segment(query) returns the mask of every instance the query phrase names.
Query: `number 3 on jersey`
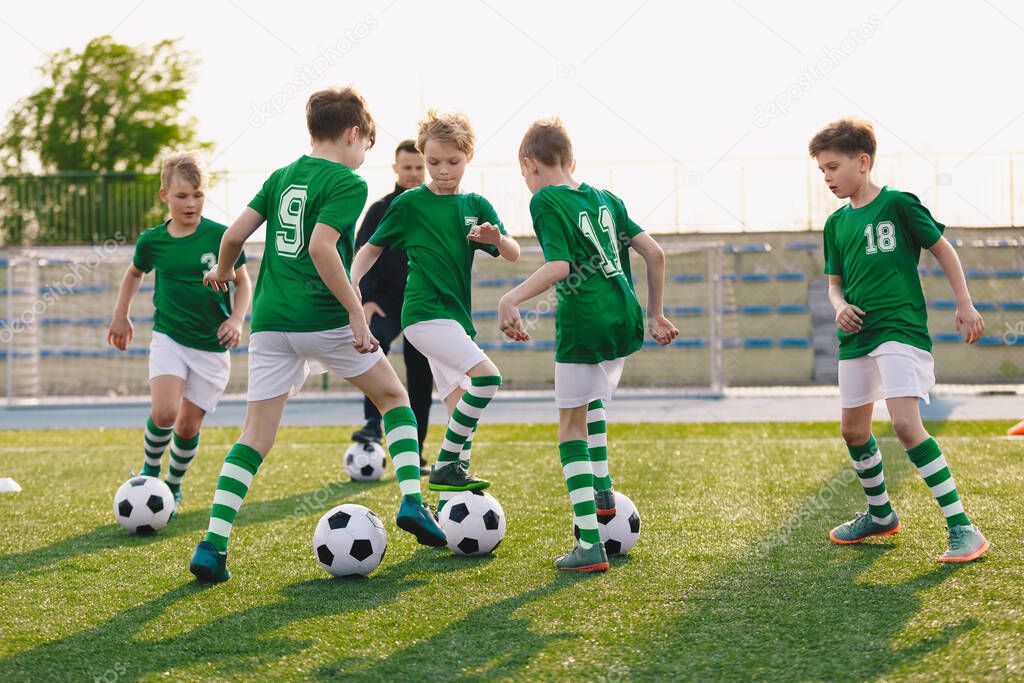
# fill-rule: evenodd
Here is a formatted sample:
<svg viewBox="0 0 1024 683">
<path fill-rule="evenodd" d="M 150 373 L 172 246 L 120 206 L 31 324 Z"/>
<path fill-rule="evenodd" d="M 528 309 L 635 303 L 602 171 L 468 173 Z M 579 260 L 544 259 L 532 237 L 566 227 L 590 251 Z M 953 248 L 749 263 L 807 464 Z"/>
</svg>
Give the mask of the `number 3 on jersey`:
<svg viewBox="0 0 1024 683">
<path fill-rule="evenodd" d="M 622 269 L 616 242 L 616 233 L 614 221 L 607 206 L 601 205 L 599 209 L 598 223 L 606 238 L 603 243 L 591 220 L 590 215 L 585 211 L 581 211 L 579 215 L 579 226 L 581 231 L 594 246 L 601 258 L 601 266 L 604 276 L 609 279 L 622 274 Z"/>
<path fill-rule="evenodd" d="M 275 243 L 278 254 L 285 257 L 296 258 L 304 247 L 304 237 L 303 223 L 304 211 L 307 195 L 307 185 L 290 185 L 281 195 L 278 205 L 279 209 L 278 218 L 280 227 L 275 236 Z"/>
</svg>

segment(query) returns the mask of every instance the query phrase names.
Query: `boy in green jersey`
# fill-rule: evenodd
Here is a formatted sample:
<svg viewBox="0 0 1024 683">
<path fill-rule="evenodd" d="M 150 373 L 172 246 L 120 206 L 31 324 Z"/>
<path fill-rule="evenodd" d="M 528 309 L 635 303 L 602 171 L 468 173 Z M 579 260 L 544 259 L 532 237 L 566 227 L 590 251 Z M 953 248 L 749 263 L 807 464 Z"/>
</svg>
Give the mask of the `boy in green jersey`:
<svg viewBox="0 0 1024 683">
<path fill-rule="evenodd" d="M 189 569 L 201 581 L 227 581 L 226 552 L 233 523 L 261 463 L 272 448 L 288 397 L 297 393 L 310 372 L 334 371 L 355 385 L 378 406 L 402 496 L 396 522 L 400 528 L 415 535 L 419 543 L 439 547 L 447 540 L 420 496 L 418 430 L 406 391 L 370 332 L 357 293 L 347 275 L 352 256 L 355 224 L 368 196 L 366 182 L 355 173 L 375 139 L 375 125 L 362 97 L 351 88 L 331 88 L 315 92 L 307 102 L 306 117 L 312 144 L 311 153 L 274 172 L 224 236 L 217 267 L 205 279 L 216 291 L 227 287 L 234 274 L 222 264 L 231 263 L 248 237 L 266 220 L 266 246 L 255 293 L 249 349 L 248 403 L 242 434 L 225 459 L 214 496 L 208 532 L 193 554 Z"/>
<path fill-rule="evenodd" d="M 174 495 L 176 516 L 182 499 L 181 482 L 197 451 L 203 417 L 213 412 L 230 379 L 230 350 L 238 345 L 252 290 L 242 253 L 231 263 L 235 286 L 233 303 L 228 292 L 214 292 L 202 286 L 203 275 L 215 264 L 221 238 L 227 227 L 202 217 L 207 177 L 201 162 L 193 153 L 173 154 L 162 163 L 160 197 L 168 206 L 172 217 L 162 224 L 144 231 L 137 240 L 133 260 L 123 277 L 108 333 L 108 343 L 124 352 L 135 334 L 128 312 L 147 272 L 156 271 L 153 330 L 149 353 L 149 375 L 152 407 L 144 433 L 144 462 L 140 475 L 160 477 L 163 453 L 170 446 L 169 470 L 165 481 Z"/>
<path fill-rule="evenodd" d="M 580 542 L 554 562 L 558 569 L 590 572 L 608 570 L 607 556 L 599 535 L 597 518 L 615 515 L 613 488 L 608 469 L 605 407 L 622 374 L 625 358 L 643 346 L 644 314 L 633 290 L 628 248 L 636 250 L 646 263 L 648 292 L 647 326 L 656 343 L 668 346 L 679 331 L 663 314 L 664 254 L 657 242 L 630 218 L 621 200 L 611 193 L 573 180 L 575 165 L 571 141 L 559 119 L 536 121 L 524 136 L 519 153 L 522 174 L 533 197 L 530 204 L 533 225 L 546 261 L 535 273 L 500 299 L 498 313 L 501 330 L 516 341 L 530 340 L 517 306 L 556 285 L 558 304 L 556 322 L 555 399 L 559 412 L 559 453 Z"/>
<path fill-rule="evenodd" d="M 438 114 L 431 110 L 419 126 L 417 146 L 424 156 L 432 182 L 396 196 L 373 234 L 357 255 L 351 272 L 356 283 L 372 266 L 385 248 L 407 251 L 409 266 L 401 320 L 404 336 L 427 357 L 439 393 L 444 399 L 451 417 L 440 451 L 430 474 L 429 488 L 440 492 L 439 512 L 455 492 L 486 488 L 490 483 L 468 473 L 473 435 L 482 414 L 501 384 L 500 372 L 474 341 L 476 332 L 471 319 L 471 269 L 476 250 L 515 261 L 519 255 L 519 244 L 507 235 L 491 204 L 478 194 L 460 192 L 461 179 L 473 155 L 475 136 L 467 118 L 460 114 Z"/>
<path fill-rule="evenodd" d="M 891 418 L 893 430 L 940 506 L 947 523 L 949 548 L 939 559 L 944 562 L 966 562 L 979 558 L 990 544 L 967 517 L 945 458 L 935 440 L 925 431 L 919 411 L 919 399 L 927 400 L 935 381 L 925 302 L 917 269 L 921 248 L 930 250 L 943 269 L 957 299 L 956 326 L 970 345 L 984 333 L 984 321 L 973 305 L 959 258 L 951 244 L 942 235 L 944 229 L 914 195 L 876 184 L 870 177 L 877 145 L 871 124 L 846 118 L 828 125 L 811 140 L 808 153 L 815 159 L 829 188 L 838 197 L 851 200 L 827 219 L 823 235 L 825 268 L 829 283 L 829 298 L 835 309 L 839 347 L 839 383 L 842 412 L 841 428 L 853 465 L 869 502 L 867 511 L 830 531 L 830 539 L 837 544 L 859 543 L 869 537 L 895 535 L 902 527 L 886 492 L 881 455 L 870 429 L 874 402 L 884 398 Z"/>
</svg>

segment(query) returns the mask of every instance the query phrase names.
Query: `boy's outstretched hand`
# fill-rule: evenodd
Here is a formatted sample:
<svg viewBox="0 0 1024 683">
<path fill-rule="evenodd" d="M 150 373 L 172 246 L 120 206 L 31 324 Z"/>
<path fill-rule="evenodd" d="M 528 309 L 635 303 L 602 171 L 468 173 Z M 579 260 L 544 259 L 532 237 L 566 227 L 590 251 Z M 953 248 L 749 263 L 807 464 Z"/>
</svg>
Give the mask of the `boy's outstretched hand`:
<svg viewBox="0 0 1024 683">
<path fill-rule="evenodd" d="M 204 286 L 208 286 L 219 292 L 229 292 L 229 284 L 235 281 L 235 273 L 232 268 L 223 273 L 219 267 L 214 267 L 204 275 L 203 282 Z"/>
<path fill-rule="evenodd" d="M 502 236 L 498 227 L 493 225 L 488 222 L 472 226 L 467 236 L 470 241 L 486 244 L 497 245 L 500 241 Z"/>
<path fill-rule="evenodd" d="M 983 318 L 973 305 L 969 305 L 963 308 L 958 307 L 955 316 L 957 332 L 964 334 L 965 342 L 969 344 L 975 343 L 982 335 L 985 329 L 985 324 Z"/>
<path fill-rule="evenodd" d="M 662 346 L 666 346 L 672 342 L 679 334 L 679 330 L 663 315 L 658 315 L 648 319 L 648 329 L 653 339 Z"/>
<path fill-rule="evenodd" d="M 522 342 L 529 341 L 530 337 L 526 330 L 517 305 L 512 304 L 510 301 L 503 297 L 499 301 L 498 312 L 499 326 L 501 331 L 513 340 Z"/>
<path fill-rule="evenodd" d="M 114 319 L 109 327 L 107 340 L 109 344 L 121 351 L 125 351 L 127 344 L 131 342 L 133 338 L 133 325 L 128 317 L 120 319 Z"/>
</svg>

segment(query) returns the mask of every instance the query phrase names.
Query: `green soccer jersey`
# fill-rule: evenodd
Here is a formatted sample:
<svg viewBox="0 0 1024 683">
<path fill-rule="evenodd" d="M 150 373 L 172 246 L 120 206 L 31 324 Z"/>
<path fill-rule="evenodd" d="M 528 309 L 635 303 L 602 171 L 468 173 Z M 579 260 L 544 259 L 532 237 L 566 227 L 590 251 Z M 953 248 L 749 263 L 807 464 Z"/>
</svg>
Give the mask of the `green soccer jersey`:
<svg viewBox="0 0 1024 683">
<path fill-rule="evenodd" d="M 182 345 L 204 351 L 225 351 L 224 347 L 217 340 L 217 329 L 231 314 L 231 302 L 229 292 L 216 292 L 203 285 L 203 277 L 216 263 L 222 236 L 227 229 L 224 225 L 202 218 L 195 231 L 185 237 L 174 237 L 168 233 L 168 222 L 141 232 L 136 244 L 133 261 L 136 268 L 145 273 L 156 270 L 154 294 L 154 331 L 164 333 Z M 238 257 L 235 269 L 245 263 L 244 253 Z"/>
<path fill-rule="evenodd" d="M 837 328 L 840 360 L 856 358 L 867 354 L 885 341 L 898 341 L 926 351 L 932 350 L 928 329 L 926 305 L 918 272 L 920 250 L 932 247 L 941 237 L 945 226 L 937 222 L 914 195 L 884 186 L 877 197 L 867 205 L 856 209 L 846 204 L 827 219 L 824 228 L 824 245 L 825 273 L 842 276 L 846 300 L 864 311 L 862 329 L 857 333 L 848 333 Z"/>
<path fill-rule="evenodd" d="M 534 195 L 530 204 L 533 226 L 547 261 L 568 261 L 571 268 L 570 275 L 557 285 L 558 307 L 556 317 L 556 362 L 593 364 L 626 356 L 638 350 L 643 344 L 644 332 L 643 313 L 633 288 L 629 257 L 629 241 L 644 230 L 629 218 L 621 200 L 612 193 L 581 184 L 577 190 L 564 186 L 546 186 Z"/>
<path fill-rule="evenodd" d="M 267 219 L 265 250 L 254 295 L 251 331 L 314 332 L 345 326 L 349 323 L 348 313 L 320 278 L 307 249 L 316 223 L 322 223 L 340 232 L 337 248 L 347 274 L 352 261 L 355 225 L 367 199 L 367 185 L 362 178 L 346 166 L 321 158 L 304 156 L 293 163 L 274 172 L 248 206 Z"/>
<path fill-rule="evenodd" d="M 476 333 L 471 316 L 471 270 L 475 250 L 482 250 L 494 256 L 498 255 L 498 247 L 470 241 L 466 238 L 473 226 L 487 222 L 497 226 L 502 234 L 506 232 L 491 204 L 482 196 L 475 194 L 438 195 L 425 185 L 405 192 L 394 199 L 368 242 L 373 245 L 408 252 L 408 275 L 401 317 L 402 327 L 429 320 L 448 319 L 458 322 L 472 339 Z"/>
</svg>

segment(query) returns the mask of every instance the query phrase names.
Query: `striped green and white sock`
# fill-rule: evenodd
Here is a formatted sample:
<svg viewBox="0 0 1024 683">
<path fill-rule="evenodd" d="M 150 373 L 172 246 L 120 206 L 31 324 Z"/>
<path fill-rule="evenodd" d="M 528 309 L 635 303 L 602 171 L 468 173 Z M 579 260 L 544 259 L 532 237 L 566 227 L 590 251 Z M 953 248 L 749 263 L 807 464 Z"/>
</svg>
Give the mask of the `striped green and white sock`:
<svg viewBox="0 0 1024 683">
<path fill-rule="evenodd" d="M 610 477 L 608 465 L 606 411 L 602 400 L 598 399 L 588 404 L 587 421 L 589 455 L 593 470 L 595 490 L 604 491 L 612 488 L 612 481 Z"/>
<path fill-rule="evenodd" d="M 472 443 L 476 430 L 475 426 L 473 431 L 464 443 L 458 459 L 469 465 L 471 459 Z M 454 491 L 440 491 L 437 509 L 438 515 L 443 509 L 448 501 L 460 492 Z"/>
<path fill-rule="evenodd" d="M 172 490 L 179 486 L 197 451 L 200 438 L 198 432 L 192 439 L 185 439 L 174 433 L 170 449 L 169 470 L 165 481 Z"/>
<path fill-rule="evenodd" d="M 161 472 L 161 463 L 164 452 L 172 437 L 173 425 L 168 427 L 159 427 L 153 421 L 149 416 L 144 433 L 144 463 L 140 475 L 159 477 Z"/>
<path fill-rule="evenodd" d="M 865 444 L 856 446 L 847 446 L 852 464 L 867 497 L 869 513 L 875 523 L 883 525 L 891 523 L 893 512 L 884 481 L 883 462 L 874 436 L 870 435 L 868 440 Z"/>
<path fill-rule="evenodd" d="M 909 458 L 916 467 L 939 505 L 949 527 L 970 525 L 970 522 L 964 511 L 956 486 L 945 459 L 938 444 L 933 438 L 929 438 L 907 451 Z"/>
<path fill-rule="evenodd" d="M 435 467 L 443 467 L 458 461 L 465 443 L 471 436 L 476 427 L 483 412 L 496 393 L 501 384 L 501 375 L 471 377 L 471 385 L 458 402 L 449 421 L 447 430 L 436 462 Z"/>
<path fill-rule="evenodd" d="M 586 550 L 600 542 L 594 495 L 594 476 L 587 443 L 581 439 L 559 443 L 560 458 L 573 512 L 573 520 L 580 533 L 579 545 Z"/>
<path fill-rule="evenodd" d="M 412 496 L 418 502 L 422 502 L 420 483 L 418 430 L 415 415 L 409 406 L 400 406 L 389 411 L 383 415 L 383 427 L 388 448 L 396 473 L 398 483 L 403 496 Z"/>
<path fill-rule="evenodd" d="M 262 456 L 255 449 L 237 442 L 231 448 L 222 467 L 214 496 L 208 530 L 204 540 L 209 542 L 220 551 L 226 551 L 232 527 L 239 509 L 263 460 Z"/>
</svg>

